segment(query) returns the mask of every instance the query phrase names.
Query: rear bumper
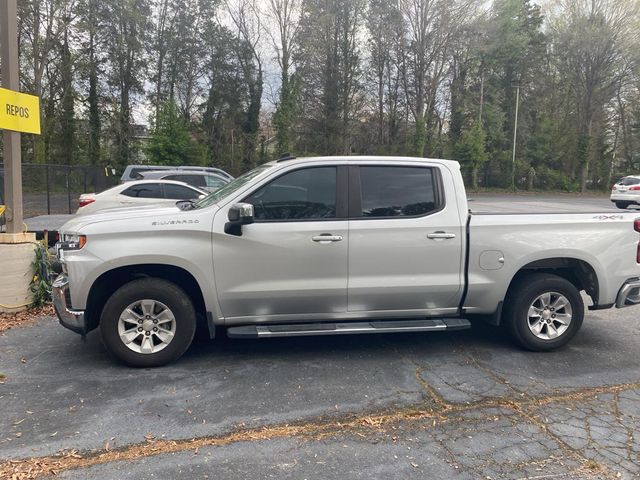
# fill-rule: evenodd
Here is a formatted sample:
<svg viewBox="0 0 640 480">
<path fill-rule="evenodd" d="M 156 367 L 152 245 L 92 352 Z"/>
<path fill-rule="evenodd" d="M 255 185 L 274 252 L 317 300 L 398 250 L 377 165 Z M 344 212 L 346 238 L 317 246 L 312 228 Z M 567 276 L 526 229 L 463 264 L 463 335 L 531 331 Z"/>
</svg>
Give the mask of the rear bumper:
<svg viewBox="0 0 640 480">
<path fill-rule="evenodd" d="M 627 202 L 636 203 L 640 202 L 640 195 L 636 194 L 622 193 L 612 193 L 610 196 L 610 200 L 611 202 L 622 201 Z"/>
<path fill-rule="evenodd" d="M 627 280 L 618 293 L 615 306 L 619 308 L 640 304 L 640 279 L 636 278 Z"/>
<path fill-rule="evenodd" d="M 72 310 L 68 304 L 68 300 L 69 282 L 66 274 L 62 274 L 57 277 L 52 286 L 52 294 L 55 311 L 61 324 L 65 327 L 75 332 L 83 335 L 86 334 L 86 326 L 84 310 Z"/>
</svg>

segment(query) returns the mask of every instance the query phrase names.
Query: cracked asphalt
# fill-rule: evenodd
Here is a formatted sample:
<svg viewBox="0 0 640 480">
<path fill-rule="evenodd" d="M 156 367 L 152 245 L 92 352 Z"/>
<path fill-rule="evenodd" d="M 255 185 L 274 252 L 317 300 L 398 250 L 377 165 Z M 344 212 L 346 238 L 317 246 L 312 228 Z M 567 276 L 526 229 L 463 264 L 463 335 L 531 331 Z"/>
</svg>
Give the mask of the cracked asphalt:
<svg viewBox="0 0 640 480">
<path fill-rule="evenodd" d="M 47 316 L 33 326 L 9 330 L 0 336 L 0 425 L 0 478 L 35 478 L 39 473 L 54 472 L 62 479 L 245 479 L 444 478 L 467 479 L 640 479 L 640 308 L 588 312 L 582 329 L 568 346 L 553 353 L 533 353 L 518 349 L 501 329 L 475 322 L 471 330 L 454 332 L 270 339 L 266 340 L 199 339 L 178 363 L 158 369 L 136 370 L 117 365 L 106 353 L 95 331 L 84 342 Z M 595 198 L 585 202 L 606 207 L 605 200 Z M 489 206 L 494 197 L 479 199 Z M 528 198 L 522 208 L 531 208 Z"/>
</svg>

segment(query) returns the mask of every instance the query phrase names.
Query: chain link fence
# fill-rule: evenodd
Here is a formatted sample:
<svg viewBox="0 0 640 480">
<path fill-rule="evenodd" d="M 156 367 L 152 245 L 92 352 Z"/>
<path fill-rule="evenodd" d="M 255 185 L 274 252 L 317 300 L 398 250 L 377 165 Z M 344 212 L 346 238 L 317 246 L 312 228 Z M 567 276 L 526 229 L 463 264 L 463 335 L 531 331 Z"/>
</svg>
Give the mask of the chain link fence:
<svg viewBox="0 0 640 480">
<path fill-rule="evenodd" d="M 120 177 L 113 175 L 111 169 L 94 166 L 39 164 L 23 163 L 22 168 L 22 178 L 24 217 L 28 218 L 40 215 L 75 213 L 78 207 L 78 198 L 81 193 L 99 192 L 118 184 Z M 0 187 L 0 203 L 4 203 L 2 187 Z M 0 177 L 3 177 L 4 167 L 0 162 Z M 4 184 L 3 178 L 0 184 Z"/>
</svg>

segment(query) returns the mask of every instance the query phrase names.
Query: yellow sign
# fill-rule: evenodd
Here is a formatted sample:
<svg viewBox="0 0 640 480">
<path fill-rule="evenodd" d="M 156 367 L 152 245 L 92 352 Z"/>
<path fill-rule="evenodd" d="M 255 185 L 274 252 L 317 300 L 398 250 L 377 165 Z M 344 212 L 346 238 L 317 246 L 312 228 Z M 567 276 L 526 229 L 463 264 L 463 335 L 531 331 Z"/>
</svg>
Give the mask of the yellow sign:
<svg viewBox="0 0 640 480">
<path fill-rule="evenodd" d="M 41 134 L 40 125 L 39 100 L 38 96 L 29 95 L 6 89 L 0 87 L 0 129 L 4 129 L 27 133 Z"/>
</svg>

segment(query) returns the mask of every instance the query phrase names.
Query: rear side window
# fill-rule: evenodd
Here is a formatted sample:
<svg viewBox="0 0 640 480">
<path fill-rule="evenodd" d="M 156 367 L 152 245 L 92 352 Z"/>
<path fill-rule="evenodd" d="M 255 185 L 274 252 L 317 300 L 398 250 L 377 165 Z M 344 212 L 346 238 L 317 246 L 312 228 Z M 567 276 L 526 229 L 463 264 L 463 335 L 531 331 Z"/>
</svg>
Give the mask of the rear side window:
<svg viewBox="0 0 640 480">
<path fill-rule="evenodd" d="M 126 196 L 140 198 L 164 198 L 160 183 L 146 183 L 129 187 L 120 193 Z"/>
<path fill-rule="evenodd" d="M 194 190 L 184 186 L 180 185 L 168 184 L 164 184 L 165 198 L 169 199 L 182 200 L 193 200 L 198 198 L 201 194 Z"/>
<path fill-rule="evenodd" d="M 433 168 L 415 167 L 361 166 L 360 171 L 361 195 L 361 209 L 360 216 L 373 218 L 422 216 L 439 209 L 437 198 L 436 185 Z"/>
<path fill-rule="evenodd" d="M 626 177 L 620 180 L 617 184 L 619 185 L 626 186 L 636 185 L 640 184 L 640 178 Z"/>
<path fill-rule="evenodd" d="M 337 171 L 336 167 L 313 167 L 294 171 L 283 175 L 250 195 L 245 201 L 254 205 L 254 213 L 256 220 L 302 220 L 336 218 L 337 184 Z"/>
</svg>

